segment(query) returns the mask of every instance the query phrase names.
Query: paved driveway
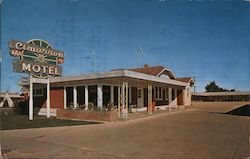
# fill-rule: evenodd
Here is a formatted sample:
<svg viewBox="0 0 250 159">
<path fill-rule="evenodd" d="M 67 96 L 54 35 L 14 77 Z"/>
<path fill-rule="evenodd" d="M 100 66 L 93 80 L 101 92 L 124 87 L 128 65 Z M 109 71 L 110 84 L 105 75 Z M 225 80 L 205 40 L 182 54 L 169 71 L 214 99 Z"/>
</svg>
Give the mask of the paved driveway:
<svg viewBox="0 0 250 159">
<path fill-rule="evenodd" d="M 220 107 L 220 104 L 196 104 L 193 109 L 187 110 L 182 112 L 166 113 L 134 120 L 124 122 L 112 123 L 97 125 L 73 126 L 69 127 L 47 128 L 19 130 L 5 131 L 1 131 L 1 139 L 2 147 L 8 157 L 25 158 L 91 158 L 110 159 L 123 158 L 138 159 L 142 158 L 155 159 L 160 159 L 164 158 L 177 159 L 181 158 L 229 159 L 233 158 L 246 159 L 250 156 L 250 145 L 249 141 L 250 131 L 250 117 L 227 115 L 222 113 L 239 106 L 243 104 L 225 104 Z"/>
</svg>

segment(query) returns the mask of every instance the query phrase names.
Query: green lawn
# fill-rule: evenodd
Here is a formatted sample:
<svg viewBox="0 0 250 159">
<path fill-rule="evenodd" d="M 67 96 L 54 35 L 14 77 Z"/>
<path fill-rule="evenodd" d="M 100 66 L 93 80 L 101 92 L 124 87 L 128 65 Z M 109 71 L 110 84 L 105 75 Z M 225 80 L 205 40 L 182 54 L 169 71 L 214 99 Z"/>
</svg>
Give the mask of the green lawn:
<svg viewBox="0 0 250 159">
<path fill-rule="evenodd" d="M 0 126 L 1 130 L 5 130 L 22 129 L 32 128 L 51 127 L 68 126 L 77 125 L 96 124 L 100 124 L 100 122 L 81 121 L 70 120 L 56 119 L 55 117 L 47 118 L 44 116 L 35 116 L 33 120 L 31 121 L 29 120 L 27 115 L 16 115 L 12 113 L 8 112 L 5 112 L 1 111 L 1 115 L 0 119 L 1 121 Z"/>
</svg>

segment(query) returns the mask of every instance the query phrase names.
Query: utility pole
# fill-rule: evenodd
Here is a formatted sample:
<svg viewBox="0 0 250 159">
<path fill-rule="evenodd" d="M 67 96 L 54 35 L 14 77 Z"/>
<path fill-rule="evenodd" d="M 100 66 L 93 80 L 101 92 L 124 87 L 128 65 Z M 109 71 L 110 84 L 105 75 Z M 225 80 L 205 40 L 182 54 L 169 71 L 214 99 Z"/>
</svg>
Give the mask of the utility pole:
<svg viewBox="0 0 250 159">
<path fill-rule="evenodd" d="M 140 66 L 141 61 L 141 57 L 143 53 L 143 52 L 142 48 L 138 48 L 137 50 L 138 58 L 138 69 Z"/>
</svg>

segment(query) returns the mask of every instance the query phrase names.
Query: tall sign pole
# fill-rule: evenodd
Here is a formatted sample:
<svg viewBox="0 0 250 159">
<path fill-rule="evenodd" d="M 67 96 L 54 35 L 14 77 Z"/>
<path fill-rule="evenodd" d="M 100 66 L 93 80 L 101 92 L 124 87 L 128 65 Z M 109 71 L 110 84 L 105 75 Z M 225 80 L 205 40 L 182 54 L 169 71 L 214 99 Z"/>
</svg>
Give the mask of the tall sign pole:
<svg viewBox="0 0 250 159">
<path fill-rule="evenodd" d="M 29 99 L 29 120 L 33 120 L 33 78 L 31 74 L 30 75 L 30 84 Z"/>
<path fill-rule="evenodd" d="M 48 76 L 47 81 L 47 118 L 50 118 L 50 81 Z"/>
</svg>

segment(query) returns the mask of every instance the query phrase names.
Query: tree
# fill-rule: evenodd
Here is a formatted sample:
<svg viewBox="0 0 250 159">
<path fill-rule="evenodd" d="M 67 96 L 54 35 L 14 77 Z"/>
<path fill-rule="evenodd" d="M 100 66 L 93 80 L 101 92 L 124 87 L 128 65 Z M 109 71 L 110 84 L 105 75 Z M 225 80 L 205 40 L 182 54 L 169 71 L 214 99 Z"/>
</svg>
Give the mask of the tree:
<svg viewBox="0 0 250 159">
<path fill-rule="evenodd" d="M 214 81 L 210 82 L 210 83 L 206 85 L 205 90 L 206 88 L 206 92 L 233 92 L 236 90 L 234 89 L 230 89 L 232 90 L 225 89 L 218 86 L 215 81 Z"/>
</svg>

